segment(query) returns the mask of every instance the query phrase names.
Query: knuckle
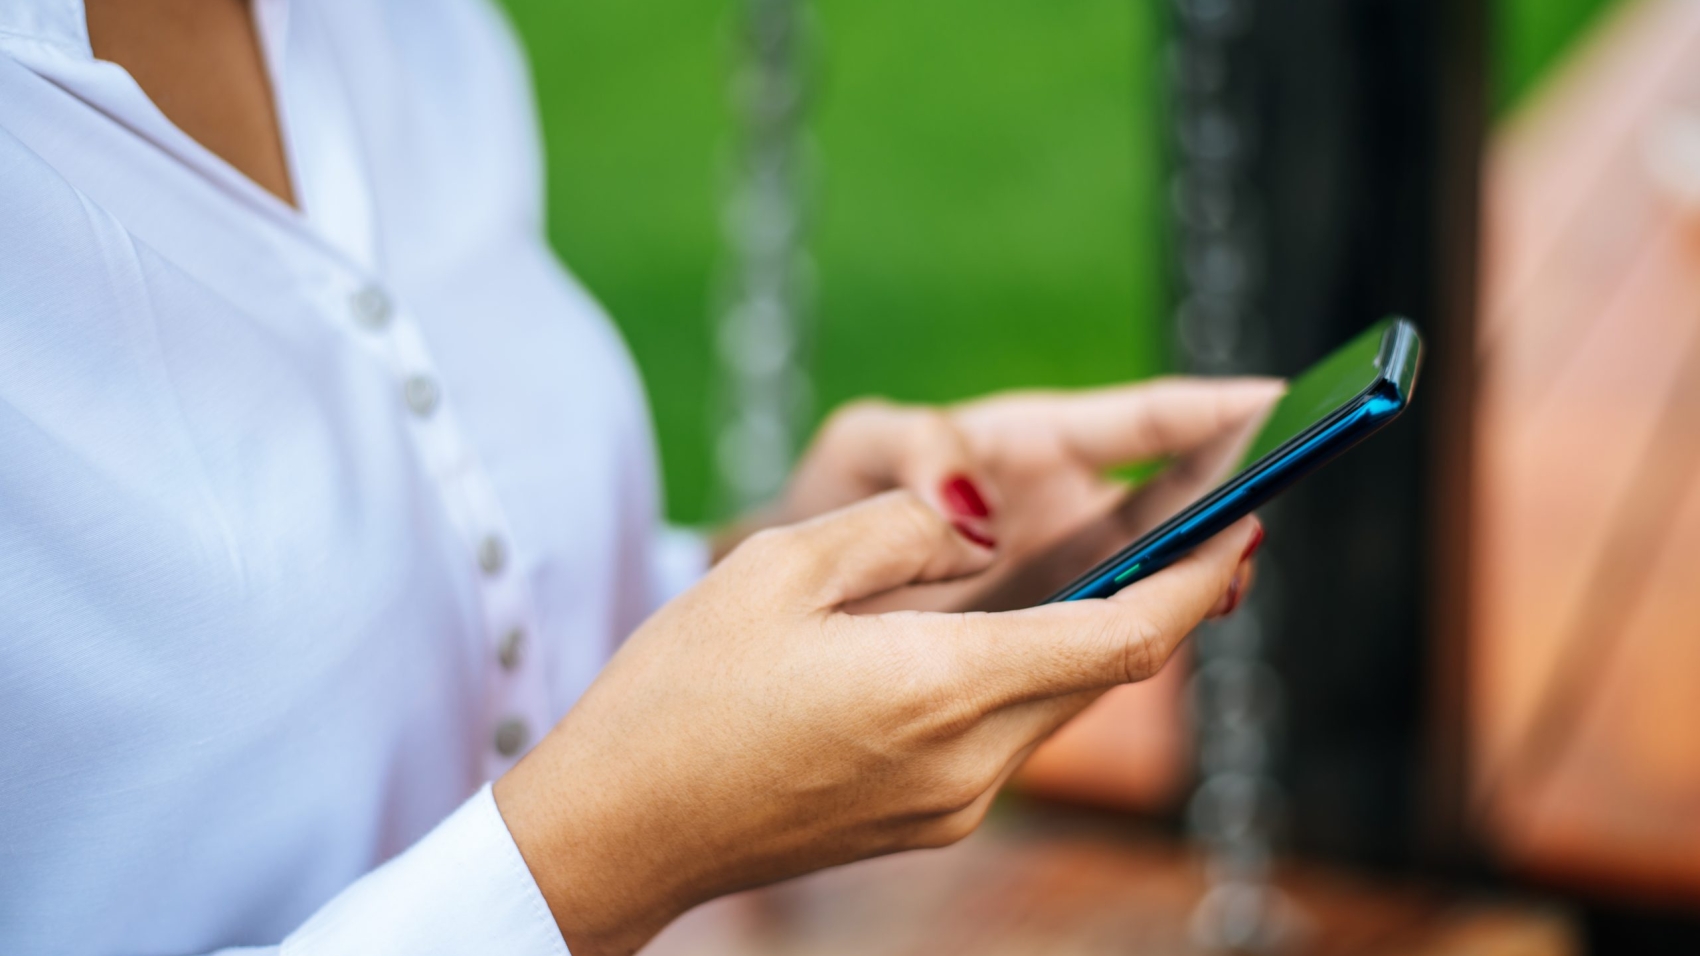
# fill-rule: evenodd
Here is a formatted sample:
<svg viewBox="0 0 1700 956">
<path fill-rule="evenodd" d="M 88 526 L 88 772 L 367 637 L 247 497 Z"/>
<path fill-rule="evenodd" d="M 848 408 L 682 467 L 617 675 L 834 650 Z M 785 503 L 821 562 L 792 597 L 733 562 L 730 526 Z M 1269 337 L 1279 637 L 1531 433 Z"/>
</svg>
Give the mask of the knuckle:
<svg viewBox="0 0 1700 956">
<path fill-rule="evenodd" d="M 972 682 L 965 679 L 961 660 L 946 653 L 935 655 L 936 659 L 924 670 L 920 679 L 929 691 L 933 704 L 929 717 L 935 736 L 945 739 L 955 739 L 970 733 L 987 718 L 989 712 L 987 699 L 983 689 L 972 686 Z"/>
<path fill-rule="evenodd" d="M 961 691 L 956 680 L 945 681 L 941 679 L 938 684 L 948 687 L 953 691 L 934 709 L 933 720 L 936 731 L 940 736 L 955 738 L 968 733 L 986 717 L 985 712 L 979 701 Z"/>
<path fill-rule="evenodd" d="M 928 406 L 910 409 L 911 427 L 918 439 L 924 440 L 954 435 L 956 426 L 949 414 L 943 409 Z"/>
<path fill-rule="evenodd" d="M 1154 676 L 1162 667 L 1164 659 L 1160 653 L 1163 633 L 1160 627 L 1144 616 L 1134 616 L 1119 628 L 1117 638 L 1121 642 L 1122 670 L 1126 682 L 1131 683 L 1142 681 Z"/>
<path fill-rule="evenodd" d="M 974 804 L 930 821 L 920 835 L 919 846 L 923 848 L 942 848 L 959 842 L 973 833 L 984 819 L 986 811 L 982 804 Z"/>
<path fill-rule="evenodd" d="M 971 772 L 959 772 L 944 780 L 937 795 L 939 803 L 938 810 L 949 816 L 957 816 L 969 810 L 980 801 L 986 790 L 987 782 L 982 774 Z"/>
<path fill-rule="evenodd" d="M 959 667 L 951 656 L 935 649 L 917 648 L 910 642 L 895 640 L 890 645 L 899 648 L 885 677 L 890 711 L 895 721 L 913 735 L 934 743 L 956 738 L 972 729 L 983 718 L 981 708 L 972 694 L 965 692 Z"/>
<path fill-rule="evenodd" d="M 898 406 L 886 399 L 874 397 L 866 397 L 856 399 L 841 405 L 831 412 L 822 426 L 823 433 L 836 434 L 857 431 L 862 427 L 890 415 Z"/>
<path fill-rule="evenodd" d="M 922 815 L 933 818 L 957 816 L 982 803 L 988 790 L 996 781 L 998 767 L 987 768 L 978 753 L 958 755 L 947 759 L 930 773 L 927 783 L 919 790 L 921 805 L 917 808 Z"/>
<path fill-rule="evenodd" d="M 901 649 L 892 664 L 894 673 L 889 676 L 893 701 L 901 711 L 913 717 L 930 716 L 948 699 L 949 685 L 948 676 L 934 655 L 907 643 L 902 636 L 895 636 L 891 643 Z"/>
<path fill-rule="evenodd" d="M 769 580 L 786 585 L 793 585 L 814 575 L 818 570 L 818 561 L 813 549 L 808 546 L 806 533 L 793 525 L 760 530 L 749 537 L 738 549 L 753 569 Z"/>
<path fill-rule="evenodd" d="M 956 419 L 949 410 L 935 407 L 921 407 L 910 410 L 911 421 L 909 432 L 909 440 L 914 453 L 930 457 L 943 453 L 953 457 L 966 453 L 967 440 Z"/>
<path fill-rule="evenodd" d="M 746 560 L 765 565 L 783 562 L 784 554 L 795 546 L 792 541 L 793 533 L 789 527 L 777 527 L 758 530 L 745 539 L 735 551 Z"/>
</svg>

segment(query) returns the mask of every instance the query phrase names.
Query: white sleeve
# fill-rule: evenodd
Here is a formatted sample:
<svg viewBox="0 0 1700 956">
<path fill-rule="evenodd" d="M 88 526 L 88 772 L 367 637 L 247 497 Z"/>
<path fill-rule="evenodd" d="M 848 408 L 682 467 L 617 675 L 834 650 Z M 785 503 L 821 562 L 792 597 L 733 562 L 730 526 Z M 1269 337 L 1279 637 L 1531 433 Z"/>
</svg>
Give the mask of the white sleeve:
<svg viewBox="0 0 1700 956">
<path fill-rule="evenodd" d="M 374 956 L 570 956 L 551 914 L 497 808 L 488 784 L 410 849 L 346 888 L 275 948 L 225 950 L 215 956 L 250 954 L 260 956 Z"/>
<path fill-rule="evenodd" d="M 688 529 L 663 524 L 654 536 L 650 562 L 650 595 L 649 610 L 654 610 L 697 583 L 708 570 L 711 556 L 709 542 L 704 534 Z"/>
<path fill-rule="evenodd" d="M 568 956 L 568 951 L 544 899 L 505 824 L 488 784 L 406 852 L 363 877 L 329 902 L 282 943 L 280 956 L 464 956 L 499 953 L 509 956 Z"/>
</svg>

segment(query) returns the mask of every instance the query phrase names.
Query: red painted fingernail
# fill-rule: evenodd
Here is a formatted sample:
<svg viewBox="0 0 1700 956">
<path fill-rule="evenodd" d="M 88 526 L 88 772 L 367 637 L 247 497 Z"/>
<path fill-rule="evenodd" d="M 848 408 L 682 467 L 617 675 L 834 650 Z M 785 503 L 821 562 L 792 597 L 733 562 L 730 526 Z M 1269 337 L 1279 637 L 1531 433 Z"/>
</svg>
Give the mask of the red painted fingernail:
<svg viewBox="0 0 1700 956">
<path fill-rule="evenodd" d="M 952 521 L 952 526 L 964 537 L 976 544 L 988 549 L 995 549 L 995 540 L 963 521 Z"/>
<path fill-rule="evenodd" d="M 964 475 L 955 475 L 945 481 L 941 488 L 941 495 L 947 507 L 953 512 L 979 518 L 990 518 L 991 511 L 985 500 L 972 480 Z"/>
<path fill-rule="evenodd" d="M 1242 562 L 1250 559 L 1257 551 L 1265 539 L 1265 531 L 1262 522 L 1254 517 L 1255 526 L 1250 539 L 1242 555 Z"/>
<path fill-rule="evenodd" d="M 1240 604 L 1242 598 L 1243 584 L 1242 574 L 1237 571 L 1230 583 L 1227 595 L 1227 609 L 1222 613 L 1224 617 L 1233 614 Z"/>
<path fill-rule="evenodd" d="M 1207 616 L 1208 619 L 1218 619 L 1223 618 L 1233 613 L 1241 603 L 1244 578 L 1244 569 L 1243 564 L 1235 573 L 1231 579 L 1227 590 Z"/>
</svg>

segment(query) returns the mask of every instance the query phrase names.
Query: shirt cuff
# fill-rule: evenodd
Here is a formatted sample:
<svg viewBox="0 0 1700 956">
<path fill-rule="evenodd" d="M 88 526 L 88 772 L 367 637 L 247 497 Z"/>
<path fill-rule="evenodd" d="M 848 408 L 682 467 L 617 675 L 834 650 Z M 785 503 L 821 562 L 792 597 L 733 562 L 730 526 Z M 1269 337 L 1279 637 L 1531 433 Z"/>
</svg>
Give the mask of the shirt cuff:
<svg viewBox="0 0 1700 956">
<path fill-rule="evenodd" d="M 283 941 L 282 956 L 469 956 L 498 953 L 508 956 L 571 956 L 542 895 L 500 815 L 488 784 L 410 849 L 351 885 Z"/>
</svg>

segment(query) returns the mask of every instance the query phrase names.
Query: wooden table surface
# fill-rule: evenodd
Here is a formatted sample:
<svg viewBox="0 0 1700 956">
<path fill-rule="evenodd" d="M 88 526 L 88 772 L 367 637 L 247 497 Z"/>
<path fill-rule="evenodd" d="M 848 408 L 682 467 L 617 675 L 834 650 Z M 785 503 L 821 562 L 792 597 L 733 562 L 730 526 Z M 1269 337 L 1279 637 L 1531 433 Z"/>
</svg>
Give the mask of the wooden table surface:
<svg viewBox="0 0 1700 956">
<path fill-rule="evenodd" d="M 969 956 L 1090 956 L 1197 953 L 1189 932 L 1189 917 L 1205 886 L 1202 860 L 1183 843 L 1103 825 L 1062 827 L 1007 813 L 994 818 L 981 833 L 950 849 L 906 854 L 870 861 L 708 904 L 673 925 L 644 951 L 645 956 Z M 1368 956 L 1570 956 L 1581 952 L 1571 920 L 1561 911 L 1528 903 L 1472 899 L 1419 886 L 1398 884 L 1321 866 L 1281 865 L 1278 880 L 1287 900 L 1288 953 L 1318 956 L 1349 954 Z"/>
</svg>

